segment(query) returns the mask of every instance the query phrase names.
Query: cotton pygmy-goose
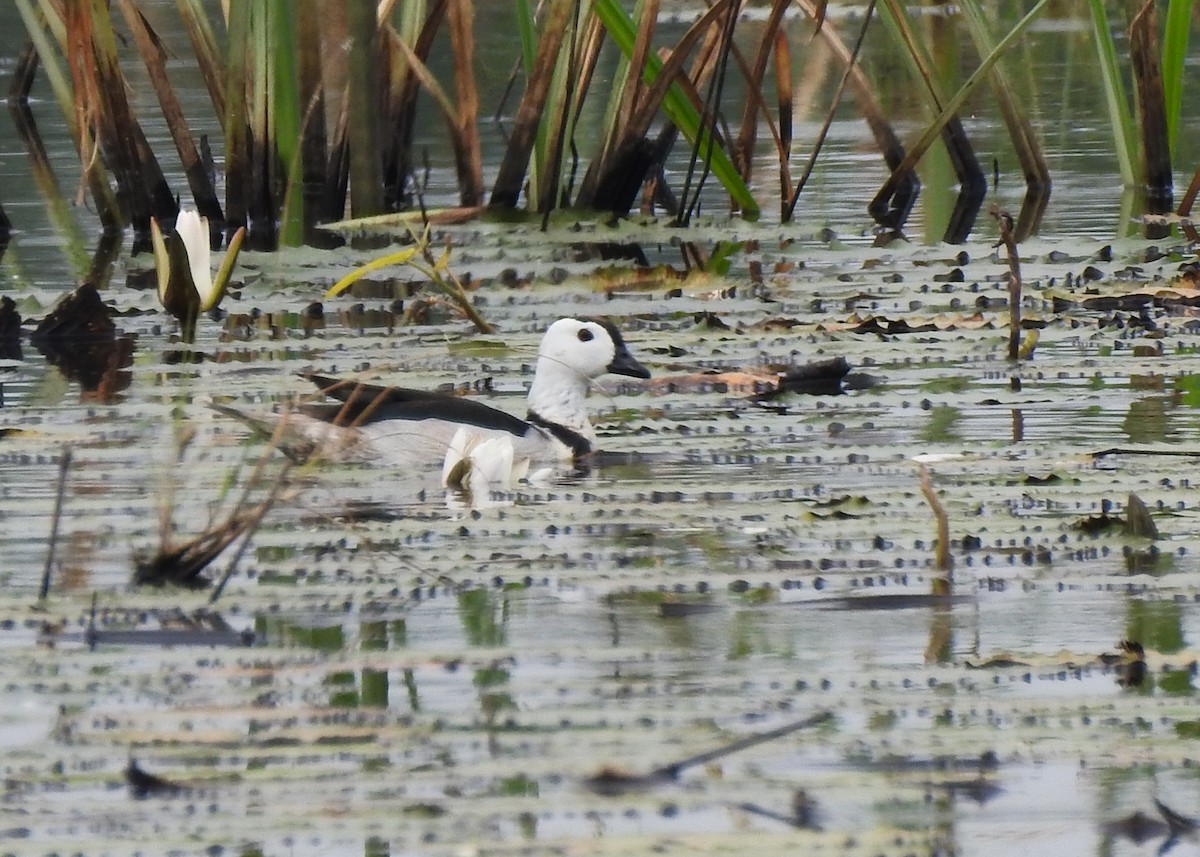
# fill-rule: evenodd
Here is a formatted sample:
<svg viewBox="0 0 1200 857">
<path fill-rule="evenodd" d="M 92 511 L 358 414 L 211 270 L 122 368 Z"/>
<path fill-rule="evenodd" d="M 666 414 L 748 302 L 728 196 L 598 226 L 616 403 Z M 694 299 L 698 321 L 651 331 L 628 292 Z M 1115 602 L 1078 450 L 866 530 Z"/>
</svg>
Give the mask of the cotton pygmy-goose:
<svg viewBox="0 0 1200 857">
<path fill-rule="evenodd" d="M 519 462 L 575 461 L 593 451 L 596 437 L 585 406 L 591 380 L 609 373 L 649 379 L 650 373 L 629 351 L 617 327 L 605 320 L 562 318 L 548 328 L 540 344 L 534 378 L 527 397 L 528 414 L 522 419 L 473 399 L 405 388 L 363 384 L 316 374 L 306 375 L 326 394 L 342 404 L 306 405 L 300 413 L 326 422 L 328 434 L 320 445 L 330 442 L 341 450 L 382 456 L 396 462 L 422 455 L 443 456 L 464 429 L 476 445 L 494 437 L 512 445 L 513 458 Z"/>
</svg>

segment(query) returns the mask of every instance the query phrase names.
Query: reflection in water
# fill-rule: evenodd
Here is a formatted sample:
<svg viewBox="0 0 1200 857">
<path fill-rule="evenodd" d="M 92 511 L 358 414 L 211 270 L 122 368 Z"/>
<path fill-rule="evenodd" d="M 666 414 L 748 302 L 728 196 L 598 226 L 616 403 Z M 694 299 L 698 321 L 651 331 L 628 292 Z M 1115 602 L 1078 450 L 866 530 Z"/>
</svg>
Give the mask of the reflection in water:
<svg viewBox="0 0 1200 857">
<path fill-rule="evenodd" d="M 479 692 L 478 700 L 487 735 L 489 753 L 493 756 L 499 756 L 501 751 L 498 740 L 497 730 L 500 725 L 499 718 L 505 712 L 517 710 L 517 703 L 507 688 L 511 677 L 510 668 L 513 662 L 506 660 L 499 660 L 487 667 L 474 671 L 473 684 Z"/>
<path fill-rule="evenodd" d="M 345 632 L 341 623 L 326 625 L 305 624 L 292 620 L 267 614 L 256 617 L 255 622 L 256 637 L 272 645 L 281 646 L 293 646 L 321 652 L 341 652 L 345 644 Z"/>
<path fill-rule="evenodd" d="M 32 342 L 44 355 L 48 363 L 57 367 L 67 380 L 79 382 L 81 389 L 81 400 L 110 402 L 132 382 L 129 369 L 133 364 L 134 338 L 124 335 L 119 335 L 95 286 L 85 283 L 58 303 L 38 326 L 32 337 Z"/>
<path fill-rule="evenodd" d="M 84 281 L 91 284 L 102 290 L 111 285 L 117 261 L 122 245 L 123 231 L 106 231 L 101 233 L 87 274 Z"/>
<path fill-rule="evenodd" d="M 962 413 L 958 408 L 943 405 L 931 407 L 928 421 L 923 425 L 918 433 L 919 438 L 928 443 L 948 443 L 961 441 L 961 436 L 955 428 L 962 418 Z"/>
<path fill-rule="evenodd" d="M 1162 396 L 1150 396 L 1134 400 L 1130 403 L 1128 413 L 1120 426 L 1131 442 L 1146 444 L 1162 442 L 1166 440 L 1167 432 L 1167 398 Z"/>
<path fill-rule="evenodd" d="M 1024 440 L 1024 415 L 1022 409 L 1012 409 L 1011 414 L 1012 440 L 1013 444 L 1020 443 Z"/>
<path fill-rule="evenodd" d="M 954 658 L 951 607 L 934 605 L 930 611 L 929 639 L 924 654 L 925 663 L 951 663 Z"/>
<path fill-rule="evenodd" d="M 1013 232 L 1013 238 L 1019 244 L 1039 232 L 1044 215 L 1050 199 L 1050 186 L 1030 186 L 1023 200 Z"/>
<path fill-rule="evenodd" d="M 361 675 L 361 695 L 360 702 L 362 706 L 379 708 L 384 709 L 388 707 L 389 699 L 389 676 L 386 670 L 363 668 Z"/>
<path fill-rule="evenodd" d="M 1173 654 L 1184 650 L 1187 646 L 1183 629 L 1183 611 L 1178 603 L 1171 601 L 1152 601 L 1130 596 L 1127 603 L 1125 634 L 1127 639 L 1137 641 L 1145 648 L 1164 654 Z"/>
<path fill-rule="evenodd" d="M 507 595 L 501 595 L 498 599 L 494 597 L 492 592 L 482 587 L 478 587 L 458 594 L 458 611 L 468 643 L 473 646 L 492 647 L 505 645 L 507 641 L 506 626 L 509 603 Z"/>
</svg>

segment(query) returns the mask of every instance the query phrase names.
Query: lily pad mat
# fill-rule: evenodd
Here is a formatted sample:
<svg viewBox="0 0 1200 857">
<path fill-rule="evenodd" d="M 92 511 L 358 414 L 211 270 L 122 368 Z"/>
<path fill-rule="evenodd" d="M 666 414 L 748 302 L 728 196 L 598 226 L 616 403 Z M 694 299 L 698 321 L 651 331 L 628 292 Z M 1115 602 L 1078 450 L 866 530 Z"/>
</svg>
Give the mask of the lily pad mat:
<svg viewBox="0 0 1200 857">
<path fill-rule="evenodd" d="M 114 402 L 83 401 L 34 355 L 6 367 L 0 541 L 3 552 L 4 799 L 0 847 L 26 853 L 527 853 L 933 853 L 1092 853 L 1161 847 L 1173 833 L 1153 801 L 1186 813 L 1196 802 L 1195 626 L 1197 523 L 1190 478 L 1197 424 L 1195 326 L 1178 275 L 1195 255 L 1169 243 L 1022 245 L 1026 312 L 1041 336 L 1031 361 L 1007 363 L 1006 263 L 991 246 L 874 248 L 766 235 L 722 277 L 671 275 L 618 287 L 587 236 L 553 238 L 511 230 L 499 258 L 461 260 L 504 349 L 459 347 L 475 338 L 463 323 L 436 310 L 429 326 L 397 327 L 395 299 L 411 300 L 405 272 L 324 305 L 324 330 L 255 321 L 297 318 L 346 265 L 313 255 L 247 256 L 244 288 L 226 323 L 201 320 L 198 364 L 180 364 L 152 295 L 116 288 L 107 295 L 138 342 L 131 386 Z M 158 544 L 159 507 L 169 497 L 179 537 L 202 530 L 263 450 L 243 425 L 210 410 L 213 400 L 253 411 L 308 390 L 296 373 L 309 367 L 419 385 L 478 386 L 493 404 L 520 413 L 541 329 L 562 314 L 611 314 L 656 376 L 753 369 L 842 355 L 875 383 L 839 396 L 756 399 L 714 385 L 642 386 L 606 378 L 593 396 L 604 447 L 625 460 L 526 486 L 480 509 L 442 491 L 429 468 L 397 473 L 348 462 L 303 470 L 296 495 L 270 515 L 213 609 L 234 632 L 254 632 L 252 647 L 161 645 L 206 607 L 207 594 L 130 589 L 131 552 Z M 606 765 L 637 774 L 826 711 L 822 725 L 682 771 L 677 782 L 605 797 L 586 786 Z M 948 516 L 955 564 L 951 598 L 933 598 L 935 520 L 918 486 L 922 460 Z M 72 448 L 50 599 L 35 609 L 63 447 Z M 1162 538 L 1152 544 L 1088 522 L 1121 512 L 1130 492 L 1150 506 Z M 183 789 L 133 800 L 122 776 L 131 759 Z M 1147 680 L 1129 688 L 1123 638 L 1145 646 Z M 677 259 L 675 234 L 646 239 L 652 263 Z M 867 332 L 868 318 L 907 322 L 910 333 Z M 455 247 L 470 248 L 486 237 L 468 227 L 452 232 Z M 1141 812 L 1149 845 L 1138 845 L 1129 822 Z M 1176 291 L 1131 299 L 1151 283 Z"/>
</svg>

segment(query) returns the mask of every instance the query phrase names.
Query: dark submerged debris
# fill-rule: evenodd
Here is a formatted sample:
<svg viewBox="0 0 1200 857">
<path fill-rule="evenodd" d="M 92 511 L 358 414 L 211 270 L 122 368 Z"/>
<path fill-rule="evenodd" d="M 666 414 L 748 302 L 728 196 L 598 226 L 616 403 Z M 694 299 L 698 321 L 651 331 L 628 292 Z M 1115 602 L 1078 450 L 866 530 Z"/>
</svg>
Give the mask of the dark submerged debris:
<svg viewBox="0 0 1200 857">
<path fill-rule="evenodd" d="M 1095 536 L 1111 530 L 1125 528 L 1125 521 L 1122 517 L 1110 514 L 1112 502 L 1106 499 L 1101 501 L 1101 511 L 1099 515 L 1092 515 L 1077 521 L 1073 527 L 1087 535 Z"/>
<path fill-rule="evenodd" d="M 950 793 L 970 800 L 981 806 L 1004 792 L 1003 788 L 982 772 L 978 776 L 966 779 L 951 779 L 942 781 L 938 785 Z"/>
<path fill-rule="evenodd" d="M 1121 661 L 1116 665 L 1119 675 L 1118 682 L 1119 686 L 1136 688 L 1143 686 L 1147 677 L 1148 667 L 1145 658 L 1145 652 L 1143 647 L 1139 642 L 1131 640 L 1122 640 L 1119 646 L 1122 652 Z"/>
<path fill-rule="evenodd" d="M 15 360 L 22 360 L 22 353 L 20 340 L 22 319 L 16 307 L 15 301 L 9 295 L 0 296 L 0 359 Z"/>
<path fill-rule="evenodd" d="M 805 789 L 801 788 L 796 790 L 792 797 L 790 814 L 779 812 L 750 803 L 740 803 L 736 805 L 742 811 L 774 820 L 798 829 L 811 830 L 817 832 L 822 830 L 818 820 L 819 809 L 816 801 Z"/>
<path fill-rule="evenodd" d="M 716 314 L 710 311 L 704 311 L 697 313 L 694 317 L 694 321 L 697 327 L 711 330 L 728 331 L 732 328 Z"/>
<path fill-rule="evenodd" d="M 718 612 L 722 609 L 719 605 L 705 601 L 689 601 L 669 600 L 658 604 L 658 615 L 662 618 L 683 618 L 689 616 Z"/>
<path fill-rule="evenodd" d="M 785 725 L 773 730 L 748 736 L 720 747 L 657 768 L 644 775 L 631 774 L 609 767 L 603 768 L 600 773 L 584 780 L 584 785 L 594 793 L 606 796 L 614 796 L 633 791 L 644 790 L 677 781 L 680 775 L 688 768 L 707 764 L 718 759 L 788 735 L 795 732 L 816 727 L 833 719 L 832 713 L 825 711 Z"/>
<path fill-rule="evenodd" d="M 785 369 L 779 379 L 778 393 L 790 393 L 816 395 L 834 395 L 842 393 L 842 383 L 852 367 L 845 358 L 840 356 L 823 360 L 815 361 Z"/>
<path fill-rule="evenodd" d="M 162 797 L 176 797 L 188 791 L 187 787 L 142 770 L 135 759 L 131 758 L 124 772 L 124 776 L 132 798 L 139 800 L 143 800 L 153 796 Z"/>
<path fill-rule="evenodd" d="M 584 786 L 597 795 L 611 797 L 638 791 L 644 791 L 673 782 L 675 778 L 658 770 L 646 775 L 637 775 L 611 767 L 606 766 L 597 774 L 584 780 Z"/>
<path fill-rule="evenodd" d="M 1136 494 L 1131 493 L 1128 497 L 1126 507 L 1126 519 L 1123 530 L 1123 534 L 1128 537 L 1145 538 L 1157 540 L 1161 537 L 1146 505 Z"/>
<path fill-rule="evenodd" d="M 1109 823 L 1105 827 L 1106 832 L 1112 837 L 1126 839 L 1136 845 L 1140 845 L 1166 835 L 1169 828 L 1162 822 L 1138 810 L 1128 816 Z"/>
<path fill-rule="evenodd" d="M 856 595 L 832 598 L 825 601 L 822 606 L 827 609 L 865 611 L 920 609 L 932 607 L 944 608 L 953 605 L 970 603 L 976 600 L 972 595 L 953 595 L 948 592 L 932 591 L 928 593 L 900 593 L 881 595 L 876 594 Z"/>
<path fill-rule="evenodd" d="M 187 613 L 180 609 L 143 611 L 114 608 L 98 609 L 94 599 L 86 631 L 82 634 L 65 632 L 66 624 L 52 626 L 44 624 L 39 639 L 40 644 L 53 646 L 60 642 L 82 641 L 92 650 L 102 645 L 131 646 L 135 645 L 164 646 L 246 647 L 254 644 L 256 637 L 250 628 L 240 631 L 234 628 L 218 613 L 203 608 Z"/>
<path fill-rule="evenodd" d="M 211 585 L 212 581 L 200 574 L 216 557 L 248 528 L 253 516 L 248 514 L 233 518 L 221 526 L 200 534 L 182 545 L 171 547 L 161 547 L 157 552 L 140 554 L 135 558 L 134 584 L 159 586 L 174 585 L 190 589 L 203 589 Z"/>
<path fill-rule="evenodd" d="M 746 369 L 710 370 L 656 377 L 645 381 L 635 380 L 622 382 L 622 389 L 643 390 L 658 394 L 689 392 L 747 396 L 761 402 L 770 400 L 784 394 L 819 395 L 839 395 L 844 392 L 843 383 L 849 376 L 851 365 L 841 356 L 797 365 L 771 365 Z M 871 386 L 874 380 L 862 375 L 866 380 L 863 386 Z"/>
<path fill-rule="evenodd" d="M 42 352 L 48 362 L 58 368 L 66 378 L 80 384 L 84 398 L 109 402 L 132 381 L 128 369 L 133 363 L 134 340 L 130 337 L 117 335 L 117 330 L 96 288 L 87 282 L 60 301 L 37 327 L 31 338 L 32 344 Z"/>
<path fill-rule="evenodd" d="M 92 338 L 105 339 L 113 336 L 116 329 L 107 309 L 94 285 L 85 282 L 73 292 L 63 297 L 38 325 L 32 337 L 36 345 L 40 341 L 72 340 Z"/>
</svg>

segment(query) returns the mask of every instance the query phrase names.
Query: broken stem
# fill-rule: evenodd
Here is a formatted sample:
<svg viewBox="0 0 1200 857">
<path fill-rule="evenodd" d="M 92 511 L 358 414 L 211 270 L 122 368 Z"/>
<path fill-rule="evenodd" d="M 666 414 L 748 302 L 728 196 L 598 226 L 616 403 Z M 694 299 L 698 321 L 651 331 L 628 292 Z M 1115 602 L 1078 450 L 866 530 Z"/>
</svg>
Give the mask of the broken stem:
<svg viewBox="0 0 1200 857">
<path fill-rule="evenodd" d="M 769 731 L 751 735 L 724 746 L 713 749 L 658 768 L 651 772 L 650 776 L 654 778 L 663 778 L 676 779 L 684 769 L 709 763 L 717 759 L 796 732 L 814 727 L 832 719 L 833 715 L 827 710 L 798 721 L 793 722 Z"/>
<path fill-rule="evenodd" d="M 991 211 L 999 226 L 1001 243 L 1005 246 L 1009 269 L 1009 308 L 1010 312 L 1009 327 L 1008 360 L 1014 362 L 1020 360 L 1021 328 L 1021 307 L 1022 283 L 1019 255 L 1012 232 L 1012 216 L 998 208 Z"/>
<path fill-rule="evenodd" d="M 218 583 L 214 588 L 209 600 L 209 604 L 214 604 L 221 595 L 226 584 L 236 569 L 239 562 L 246 549 L 266 514 L 274 505 L 282 488 L 286 483 L 287 475 L 293 464 L 290 460 L 284 466 L 277 480 L 272 487 L 268 497 L 254 510 L 241 535 L 241 542 Z"/>
<path fill-rule="evenodd" d="M 51 583 L 52 570 L 58 535 L 59 524 L 65 495 L 66 477 L 70 467 L 72 456 L 72 450 L 65 446 L 60 459 L 60 465 L 55 505 L 52 516 L 48 550 L 39 593 L 39 601 L 43 601 L 47 598 Z"/>
<path fill-rule="evenodd" d="M 268 511 L 275 505 L 284 486 L 288 484 L 288 477 L 294 462 L 288 461 L 280 471 L 272 485 L 267 497 L 258 506 L 253 508 L 249 517 L 242 526 L 242 541 L 210 596 L 209 603 L 214 604 L 222 593 L 225 586 L 235 570 L 240 559 L 254 534 Z M 231 523 L 246 506 L 252 489 L 261 482 L 267 461 L 274 449 L 280 447 L 286 426 L 286 417 L 277 425 L 265 451 L 258 461 L 245 490 L 230 516 Z"/>
<path fill-rule="evenodd" d="M 946 576 L 935 578 L 934 595 L 949 595 L 950 575 L 953 565 L 949 550 L 949 533 L 948 516 L 941 502 L 932 486 L 929 471 L 922 463 L 919 468 L 921 490 L 935 517 L 937 529 L 937 542 L 934 559 L 934 566 L 937 571 L 942 572 Z"/>
</svg>

